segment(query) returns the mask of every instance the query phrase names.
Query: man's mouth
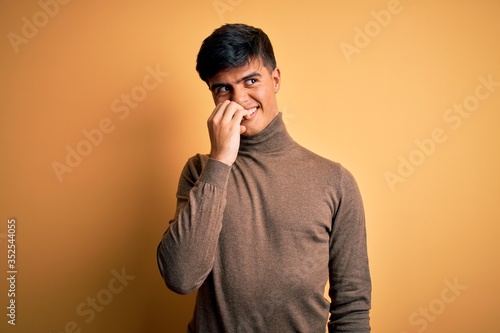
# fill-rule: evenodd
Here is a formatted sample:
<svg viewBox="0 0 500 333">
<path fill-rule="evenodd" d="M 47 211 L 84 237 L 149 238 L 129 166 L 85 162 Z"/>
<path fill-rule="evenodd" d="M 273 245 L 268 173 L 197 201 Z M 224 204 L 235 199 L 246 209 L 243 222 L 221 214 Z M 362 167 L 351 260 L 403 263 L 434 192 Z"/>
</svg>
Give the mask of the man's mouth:
<svg viewBox="0 0 500 333">
<path fill-rule="evenodd" d="M 249 119 L 253 118 L 253 117 L 255 114 L 258 108 L 258 106 L 254 107 L 250 109 L 247 109 L 248 112 L 249 110 L 249 114 L 245 116 L 244 117 L 245 120 L 249 120 Z"/>
</svg>

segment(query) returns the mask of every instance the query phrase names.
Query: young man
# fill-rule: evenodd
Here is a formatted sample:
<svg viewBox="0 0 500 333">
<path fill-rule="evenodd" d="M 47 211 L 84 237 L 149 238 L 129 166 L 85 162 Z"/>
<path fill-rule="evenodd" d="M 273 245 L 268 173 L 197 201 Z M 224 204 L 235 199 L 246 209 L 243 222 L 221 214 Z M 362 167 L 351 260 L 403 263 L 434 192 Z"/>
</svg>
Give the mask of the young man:
<svg viewBox="0 0 500 333">
<path fill-rule="evenodd" d="M 178 187 L 176 212 L 158 247 L 158 266 L 167 286 L 175 292 L 182 294 L 198 291 L 193 317 L 188 326 L 188 332 L 288 332 L 324 332 L 327 324 L 330 332 L 370 333 L 369 316 L 371 297 L 371 284 L 367 254 L 364 213 L 361 197 L 353 176 L 339 164 L 323 158 L 298 145 L 287 133 L 276 99 L 281 80 L 270 41 L 262 30 L 242 24 L 227 24 L 214 31 L 203 43 L 197 58 L 197 71 L 210 89 L 216 106 L 208 120 L 211 149 L 209 156 L 199 154 L 189 159 L 182 172 Z M 325 285 L 329 279 L 331 303 L 324 298 Z"/>
</svg>

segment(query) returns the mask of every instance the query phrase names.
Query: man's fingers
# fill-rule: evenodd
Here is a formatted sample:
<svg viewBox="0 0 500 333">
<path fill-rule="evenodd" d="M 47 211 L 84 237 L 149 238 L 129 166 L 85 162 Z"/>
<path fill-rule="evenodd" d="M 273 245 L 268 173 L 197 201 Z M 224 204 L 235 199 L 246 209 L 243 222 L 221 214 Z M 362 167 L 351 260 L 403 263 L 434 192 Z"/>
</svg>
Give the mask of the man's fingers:
<svg viewBox="0 0 500 333">
<path fill-rule="evenodd" d="M 237 109 L 234 114 L 233 113 L 232 120 L 234 120 L 234 121 L 239 123 L 242 121 L 243 117 L 250 114 L 250 112 L 244 109 Z"/>
<path fill-rule="evenodd" d="M 226 124 L 225 126 L 233 123 L 239 125 L 242 121 L 244 117 L 250 113 L 249 111 L 245 110 L 242 106 L 235 102 L 230 101 L 230 99 L 218 104 L 208 119 L 208 123 L 216 126 Z"/>
<path fill-rule="evenodd" d="M 228 104 L 232 101 L 229 100 L 227 100 L 217 105 L 215 109 L 213 111 L 208 120 L 210 121 L 214 121 L 219 122 L 222 118 L 224 114 L 225 109 L 226 109 Z"/>
<path fill-rule="evenodd" d="M 230 122 L 240 110 L 243 110 L 243 107 L 235 102 L 229 102 L 228 104 L 223 106 L 225 108 L 221 111 L 223 111 L 223 120 L 227 122 Z"/>
<path fill-rule="evenodd" d="M 249 111 L 245 110 L 242 106 L 237 103 L 232 101 L 226 100 L 217 106 L 213 113 L 212 119 L 214 123 L 219 123 L 223 122 L 225 123 L 229 123 L 233 121 L 238 122 L 236 121 L 242 122 L 241 121 L 244 116 L 249 114 Z"/>
</svg>

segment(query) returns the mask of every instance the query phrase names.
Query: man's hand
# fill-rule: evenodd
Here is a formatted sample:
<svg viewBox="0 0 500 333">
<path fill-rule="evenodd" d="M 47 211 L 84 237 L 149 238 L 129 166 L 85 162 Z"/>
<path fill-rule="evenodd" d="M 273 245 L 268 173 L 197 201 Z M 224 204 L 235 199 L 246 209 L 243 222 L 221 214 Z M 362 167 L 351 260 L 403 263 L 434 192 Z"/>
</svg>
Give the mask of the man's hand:
<svg viewBox="0 0 500 333">
<path fill-rule="evenodd" d="M 244 117 L 250 113 L 243 108 L 243 107 L 235 102 L 227 100 L 217 105 L 207 121 L 211 144 L 211 148 L 210 157 L 231 166 L 236 159 L 238 152 L 240 141 L 240 134 L 244 133 L 246 129 L 241 123 Z"/>
</svg>

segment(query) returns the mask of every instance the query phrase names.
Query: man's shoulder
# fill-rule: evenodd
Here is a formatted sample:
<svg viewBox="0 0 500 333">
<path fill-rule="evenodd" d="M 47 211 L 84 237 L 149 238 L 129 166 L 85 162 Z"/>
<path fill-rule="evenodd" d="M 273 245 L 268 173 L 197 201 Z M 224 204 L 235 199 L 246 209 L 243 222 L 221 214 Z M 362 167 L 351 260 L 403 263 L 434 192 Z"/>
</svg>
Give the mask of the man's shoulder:
<svg viewBox="0 0 500 333">
<path fill-rule="evenodd" d="M 329 157 L 322 155 L 311 150 L 297 143 L 297 147 L 296 149 L 298 154 L 304 159 L 308 160 L 317 165 L 328 168 L 338 169 L 342 168 L 341 163 Z"/>
<path fill-rule="evenodd" d="M 349 179 L 349 181 L 354 181 L 354 177 L 352 173 L 344 166 L 344 164 L 327 156 L 321 155 L 301 145 L 297 144 L 297 152 L 302 159 L 309 161 L 311 168 L 311 172 L 321 173 L 321 174 L 330 176 L 340 180 L 341 179 Z"/>
</svg>

